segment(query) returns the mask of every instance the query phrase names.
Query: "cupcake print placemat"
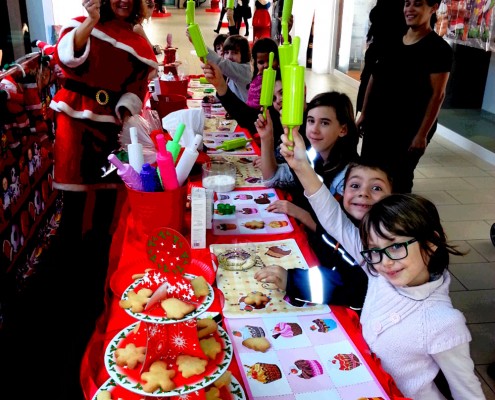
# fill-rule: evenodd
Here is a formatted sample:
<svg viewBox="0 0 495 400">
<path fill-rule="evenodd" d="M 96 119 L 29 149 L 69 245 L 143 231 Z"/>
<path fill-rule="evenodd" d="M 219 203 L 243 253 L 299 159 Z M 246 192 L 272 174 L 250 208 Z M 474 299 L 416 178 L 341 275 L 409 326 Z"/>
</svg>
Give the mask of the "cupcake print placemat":
<svg viewBox="0 0 495 400">
<path fill-rule="evenodd" d="M 321 315 L 246 319 L 228 319 L 224 321 L 234 347 L 234 352 L 250 399 L 304 400 L 323 399 L 333 400 L 342 399 L 389 399 L 371 371 L 361 354 L 350 340 L 334 314 L 326 313 Z M 260 346 L 264 342 L 264 352 L 254 346 L 255 342 Z"/>
<path fill-rule="evenodd" d="M 329 305 L 310 305 L 303 307 L 295 307 L 289 304 L 283 299 L 285 291 L 280 290 L 273 284 L 260 282 L 253 278 L 255 274 L 260 268 L 271 265 L 276 265 L 286 269 L 297 268 L 308 269 L 308 265 L 294 239 L 285 239 L 287 240 L 250 243 L 226 244 L 209 245 L 213 260 L 218 268 L 216 279 L 217 286 L 222 292 L 225 298 L 223 312 L 224 316 L 228 318 L 256 318 L 262 315 L 270 315 L 274 316 L 287 315 L 316 314 L 329 311 Z"/>
<path fill-rule="evenodd" d="M 294 230 L 289 218 L 286 214 L 278 213 L 267 211 L 267 206 L 280 199 L 274 189 L 262 189 L 264 190 L 240 191 L 235 191 L 223 193 L 217 193 L 217 199 L 214 204 L 213 223 L 213 233 L 216 235 L 241 235 L 264 234 L 280 234 L 289 233 Z M 232 211 L 226 213 L 221 209 L 227 204 Z M 230 207 L 235 206 L 235 211 Z"/>
</svg>

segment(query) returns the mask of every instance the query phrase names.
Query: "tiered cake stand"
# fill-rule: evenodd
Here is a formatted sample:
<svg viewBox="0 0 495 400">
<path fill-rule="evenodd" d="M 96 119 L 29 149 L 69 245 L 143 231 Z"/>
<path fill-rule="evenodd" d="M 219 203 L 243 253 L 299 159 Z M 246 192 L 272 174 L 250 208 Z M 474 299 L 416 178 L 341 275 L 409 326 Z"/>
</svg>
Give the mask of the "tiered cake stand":
<svg viewBox="0 0 495 400">
<path fill-rule="evenodd" d="M 121 349 L 132 343 L 137 347 L 145 347 L 148 354 L 162 354 L 163 349 L 174 348 L 181 354 L 181 349 L 184 349 L 184 354 L 188 354 L 192 344 L 187 343 L 187 335 L 181 334 L 192 326 L 196 329 L 195 320 L 201 317 L 214 301 L 214 289 L 208 284 L 208 295 L 200 297 L 196 309 L 181 319 L 173 319 L 167 318 L 164 311 L 159 305 L 140 312 L 133 312 L 129 309 L 122 309 L 138 321 L 121 330 L 109 343 L 105 352 L 104 361 L 107 371 L 111 378 L 103 384 L 92 398 L 96 400 L 101 391 L 109 391 L 113 399 L 121 398 L 128 400 L 147 398 L 161 398 L 178 396 L 182 399 L 184 395 L 204 389 L 216 381 L 228 368 L 233 356 L 233 348 L 227 332 L 220 326 L 212 335 L 221 346 L 221 350 L 214 359 L 209 359 L 205 370 L 202 374 L 184 378 L 173 360 L 169 360 L 168 369 L 174 369 L 176 373 L 173 379 L 176 386 L 174 390 L 164 391 L 160 388 L 151 393 L 143 390 L 146 381 L 141 379 L 143 364 L 139 363 L 135 368 L 131 369 L 126 366 L 117 366 L 116 353 L 117 349 Z M 177 232 L 163 227 L 166 231 L 160 231 L 160 235 L 148 238 L 148 251 L 149 257 L 159 269 L 164 267 L 163 263 L 167 264 L 166 270 L 180 271 L 183 267 L 179 265 L 180 260 L 186 258 L 185 252 L 190 251 L 181 247 L 181 243 L 188 242 Z M 234 377 L 229 388 L 232 400 L 245 400 L 245 394 L 238 381 Z M 129 285 L 122 295 L 122 300 L 128 299 L 128 294 L 132 291 L 137 292 L 148 284 L 142 277 Z M 173 241 L 172 251 L 163 251 L 169 239 Z M 195 275 L 183 274 L 186 280 L 193 280 Z M 177 263 L 170 262 L 170 258 L 177 259 Z M 150 364 L 153 360 L 147 358 L 146 363 Z"/>
</svg>

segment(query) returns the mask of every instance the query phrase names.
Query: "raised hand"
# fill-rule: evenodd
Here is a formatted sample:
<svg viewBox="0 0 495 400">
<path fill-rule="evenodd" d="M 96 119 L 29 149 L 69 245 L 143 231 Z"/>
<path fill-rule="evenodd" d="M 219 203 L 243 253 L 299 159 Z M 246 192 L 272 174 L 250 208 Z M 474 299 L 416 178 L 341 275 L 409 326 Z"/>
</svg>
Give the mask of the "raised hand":
<svg viewBox="0 0 495 400">
<path fill-rule="evenodd" d="M 280 147 L 281 151 L 280 152 L 287 162 L 290 167 L 296 172 L 302 168 L 305 164 L 309 164 L 307 157 L 305 144 L 303 139 L 298 130 L 294 128 L 292 132 L 293 140 L 294 141 L 290 141 L 288 137 L 288 131 L 290 128 L 284 126 L 284 133 L 281 137 L 282 143 Z"/>
<path fill-rule="evenodd" d="M 270 113 L 266 113 L 266 118 L 262 116 L 264 115 L 263 114 L 259 114 L 257 119 L 254 124 L 259 135 L 262 141 L 268 139 L 273 139 L 273 124 L 271 118 Z"/>
<path fill-rule="evenodd" d="M 85 0 L 81 3 L 87 12 L 89 18 L 98 21 L 100 18 L 100 13 L 101 1 L 99 0 Z"/>
</svg>

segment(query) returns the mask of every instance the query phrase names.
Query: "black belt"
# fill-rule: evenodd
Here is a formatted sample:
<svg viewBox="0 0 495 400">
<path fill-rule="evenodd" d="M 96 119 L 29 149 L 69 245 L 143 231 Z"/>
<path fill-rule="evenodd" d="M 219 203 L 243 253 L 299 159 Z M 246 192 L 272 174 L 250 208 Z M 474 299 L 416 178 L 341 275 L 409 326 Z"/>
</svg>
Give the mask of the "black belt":
<svg viewBox="0 0 495 400">
<path fill-rule="evenodd" d="M 97 103 L 103 106 L 107 105 L 111 107 L 115 107 L 121 94 L 105 89 L 100 89 L 89 86 L 84 83 L 70 79 L 66 79 L 63 85 L 64 88 L 70 91 L 72 91 L 93 99 L 97 101 Z"/>
</svg>

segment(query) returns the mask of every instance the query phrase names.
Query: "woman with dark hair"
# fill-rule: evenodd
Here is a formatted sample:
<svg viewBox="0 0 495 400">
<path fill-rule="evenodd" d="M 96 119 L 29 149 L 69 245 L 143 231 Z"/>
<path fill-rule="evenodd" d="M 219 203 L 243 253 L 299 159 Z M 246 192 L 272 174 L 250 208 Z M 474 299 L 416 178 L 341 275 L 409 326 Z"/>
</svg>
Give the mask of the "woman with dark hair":
<svg viewBox="0 0 495 400">
<path fill-rule="evenodd" d="M 389 42 L 386 54 L 381 54 L 379 61 L 373 66 L 372 74 L 367 87 L 362 110 L 357 123 L 363 134 L 361 156 L 373 163 L 381 165 L 393 175 L 395 192 L 411 192 L 413 184 L 414 171 L 436 129 L 438 115 L 445 96 L 445 92 L 453 60 L 452 48 L 433 29 L 440 0 L 405 0 L 403 10 L 407 30 L 403 36 L 399 35 Z"/>
<path fill-rule="evenodd" d="M 54 153 L 54 178 L 53 187 L 62 191 L 64 205 L 60 230 L 61 246 L 60 263 L 63 282 L 75 282 L 92 296 L 92 301 L 81 311 L 87 314 L 88 323 L 75 329 L 82 335 L 93 330 L 92 324 L 103 308 L 104 284 L 108 266 L 108 256 L 111 240 L 111 228 L 116 208 L 117 189 L 124 187 L 118 175 L 102 178 L 102 168 L 108 165 L 107 156 L 119 147 L 118 136 L 128 118 L 141 112 L 147 91 L 148 78 L 158 66 L 153 50 L 145 38 L 132 29 L 145 18 L 145 2 L 141 0 L 84 0 L 82 4 L 89 15 L 75 18 L 62 28 L 56 48 L 55 57 L 66 78 L 63 86 L 56 94 L 50 105 L 56 112 L 56 123 Z M 66 262 L 82 263 L 86 265 L 66 267 Z M 90 225 L 91 229 L 85 234 L 83 242 L 83 225 Z M 86 207 L 88 197 L 94 200 L 94 207 Z M 73 299 L 84 296 L 66 292 Z M 89 208 L 92 212 L 84 215 Z"/>
</svg>

